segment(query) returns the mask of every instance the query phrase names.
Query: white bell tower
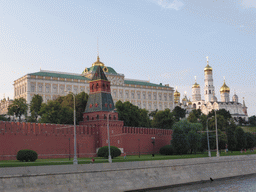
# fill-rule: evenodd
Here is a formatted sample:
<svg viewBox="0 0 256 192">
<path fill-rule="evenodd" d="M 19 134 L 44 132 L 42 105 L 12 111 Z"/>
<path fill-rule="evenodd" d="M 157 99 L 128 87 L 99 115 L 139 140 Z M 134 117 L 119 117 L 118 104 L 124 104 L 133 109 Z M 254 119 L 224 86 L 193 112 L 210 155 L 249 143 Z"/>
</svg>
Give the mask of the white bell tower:
<svg viewBox="0 0 256 192">
<path fill-rule="evenodd" d="M 205 99 L 205 103 L 209 102 L 212 99 L 214 91 L 213 80 L 212 72 L 212 68 L 213 67 L 209 66 L 209 63 L 208 56 L 206 57 L 207 59 L 207 65 L 204 69 L 205 82 L 204 93 Z"/>
</svg>

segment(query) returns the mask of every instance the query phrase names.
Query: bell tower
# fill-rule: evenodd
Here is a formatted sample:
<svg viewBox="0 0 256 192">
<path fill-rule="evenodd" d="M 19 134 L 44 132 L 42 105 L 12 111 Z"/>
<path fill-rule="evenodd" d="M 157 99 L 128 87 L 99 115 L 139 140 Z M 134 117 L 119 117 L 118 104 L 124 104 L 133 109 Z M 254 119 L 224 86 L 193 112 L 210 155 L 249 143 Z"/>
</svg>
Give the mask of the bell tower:
<svg viewBox="0 0 256 192">
<path fill-rule="evenodd" d="M 205 103 L 206 103 L 212 100 L 214 90 L 213 81 L 212 68 L 213 67 L 209 66 L 208 56 L 206 57 L 207 59 L 207 65 L 204 69 L 205 82 L 204 93 L 205 99 Z"/>
</svg>

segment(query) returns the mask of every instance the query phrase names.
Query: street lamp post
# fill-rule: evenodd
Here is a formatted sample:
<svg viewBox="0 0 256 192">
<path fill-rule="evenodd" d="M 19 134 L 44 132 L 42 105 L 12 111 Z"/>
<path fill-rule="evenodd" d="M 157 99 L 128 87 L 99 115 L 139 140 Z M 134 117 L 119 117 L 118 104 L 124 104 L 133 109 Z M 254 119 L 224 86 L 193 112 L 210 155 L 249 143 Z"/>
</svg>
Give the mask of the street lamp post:
<svg viewBox="0 0 256 192">
<path fill-rule="evenodd" d="M 71 92 L 68 92 L 73 95 L 74 101 L 74 154 L 73 165 L 77 165 L 78 164 L 77 155 L 77 149 L 76 142 L 77 144 L 76 139 L 76 118 L 75 103 L 75 94 Z"/>
<path fill-rule="evenodd" d="M 210 146 L 209 142 L 209 138 L 208 125 L 208 116 L 207 118 L 207 136 L 208 150 L 208 156 L 211 157 Z"/>
<path fill-rule="evenodd" d="M 220 157 L 219 153 L 218 144 L 218 139 L 217 126 L 217 119 L 216 110 L 214 110 L 215 112 L 215 119 L 216 133 L 216 149 L 217 149 L 216 153 L 216 157 Z"/>
<path fill-rule="evenodd" d="M 110 111 L 108 114 L 107 120 L 107 124 L 108 138 L 108 148 L 109 154 L 108 159 L 109 163 L 112 163 L 111 153 L 110 148 L 110 139 L 109 126 L 109 117 Z"/>
</svg>

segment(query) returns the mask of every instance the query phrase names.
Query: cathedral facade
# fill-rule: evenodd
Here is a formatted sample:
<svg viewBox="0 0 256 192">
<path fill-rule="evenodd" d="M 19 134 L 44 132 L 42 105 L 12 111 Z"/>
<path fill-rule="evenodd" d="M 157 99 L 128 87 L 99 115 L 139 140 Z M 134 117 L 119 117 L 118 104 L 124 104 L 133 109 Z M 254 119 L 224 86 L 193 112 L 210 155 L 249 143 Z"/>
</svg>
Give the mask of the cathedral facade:
<svg viewBox="0 0 256 192">
<path fill-rule="evenodd" d="M 14 81 L 14 99 L 22 97 L 26 99 L 28 104 L 31 102 L 32 98 L 36 93 L 43 97 L 43 102 L 57 98 L 60 96 L 64 96 L 70 91 L 77 94 L 83 91 L 89 93 L 90 89 L 89 84 L 96 70 L 97 66 L 101 66 L 106 76 L 111 83 L 111 92 L 114 103 L 120 100 L 123 102 L 128 101 L 137 106 L 149 110 L 147 111 L 162 110 L 168 108 L 172 110 L 174 107 L 174 99 L 173 97 L 174 89 L 168 85 L 156 84 L 146 81 L 134 79 L 126 79 L 124 75 L 116 72 L 113 68 L 106 66 L 100 60 L 98 55 L 97 61 L 93 63 L 91 67 L 85 68 L 81 74 L 77 74 L 61 72 L 41 70 L 38 72 L 28 74 Z"/>
<path fill-rule="evenodd" d="M 243 103 L 239 103 L 238 97 L 235 93 L 232 97 L 232 100 L 230 100 L 230 88 L 226 85 L 225 80 L 222 86 L 219 91 L 220 91 L 220 95 L 221 97 L 219 102 L 217 98 L 215 95 L 215 89 L 213 81 L 213 70 L 211 66 L 209 65 L 208 56 L 207 58 L 207 65 L 204 69 L 204 83 L 205 81 L 204 90 L 204 101 L 201 97 L 201 91 L 200 93 L 201 88 L 199 84 L 195 81 L 195 82 L 192 86 L 192 100 L 187 99 L 186 93 L 181 103 L 180 100 L 180 94 L 177 89 L 174 93 L 174 102 L 175 106 L 181 106 L 181 107 L 186 109 L 188 113 L 194 109 L 201 109 L 202 113 L 206 114 L 207 115 L 210 111 L 224 109 L 230 112 L 231 116 L 235 119 L 241 118 L 247 121 L 248 121 L 247 106 L 246 108 L 245 102 L 243 99 Z"/>
</svg>

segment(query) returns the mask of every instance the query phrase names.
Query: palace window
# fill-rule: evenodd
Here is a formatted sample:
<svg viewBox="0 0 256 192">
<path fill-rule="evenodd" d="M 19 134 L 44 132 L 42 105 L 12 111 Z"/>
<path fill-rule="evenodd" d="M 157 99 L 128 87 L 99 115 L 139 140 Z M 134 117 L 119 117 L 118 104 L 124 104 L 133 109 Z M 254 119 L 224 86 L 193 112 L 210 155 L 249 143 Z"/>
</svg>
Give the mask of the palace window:
<svg viewBox="0 0 256 192">
<path fill-rule="evenodd" d="M 131 98 L 134 99 L 135 97 L 135 96 L 134 92 L 131 92 Z"/>
<path fill-rule="evenodd" d="M 31 92 L 35 92 L 35 85 L 31 85 Z"/>
<path fill-rule="evenodd" d="M 56 93 L 57 93 L 57 85 L 53 85 L 53 92 Z"/>
<path fill-rule="evenodd" d="M 137 99 L 140 99 L 140 92 L 137 92 Z"/>
<path fill-rule="evenodd" d="M 153 96 L 154 98 L 155 101 L 157 98 L 157 96 L 155 92 Z"/>
<path fill-rule="evenodd" d="M 151 93 L 149 91 L 148 95 L 148 99 L 151 100 Z"/>
<path fill-rule="evenodd" d="M 115 98 L 116 96 L 116 90 L 114 90 L 113 95 Z"/>
<path fill-rule="evenodd" d="M 151 103 L 149 103 L 148 107 L 149 105 L 149 110 L 153 109 L 152 108 Z"/>
<path fill-rule="evenodd" d="M 46 93 L 49 93 L 50 91 L 50 85 L 46 85 Z"/>
<path fill-rule="evenodd" d="M 159 100 L 162 100 L 162 94 L 159 94 Z"/>
<path fill-rule="evenodd" d="M 164 94 L 164 101 L 167 101 L 167 96 L 168 95 Z"/>
<path fill-rule="evenodd" d="M 43 85 L 41 84 L 39 84 L 38 88 L 39 86 L 39 90 L 37 91 L 42 92 Z"/>
<path fill-rule="evenodd" d="M 146 93 L 144 91 L 143 95 L 143 99 L 146 99 Z"/>
<path fill-rule="evenodd" d="M 119 90 L 119 95 L 121 99 L 123 96 L 123 91 L 121 90 Z"/>
<path fill-rule="evenodd" d="M 124 93 L 126 94 L 126 98 L 129 98 L 129 92 L 127 91 Z"/>
</svg>

